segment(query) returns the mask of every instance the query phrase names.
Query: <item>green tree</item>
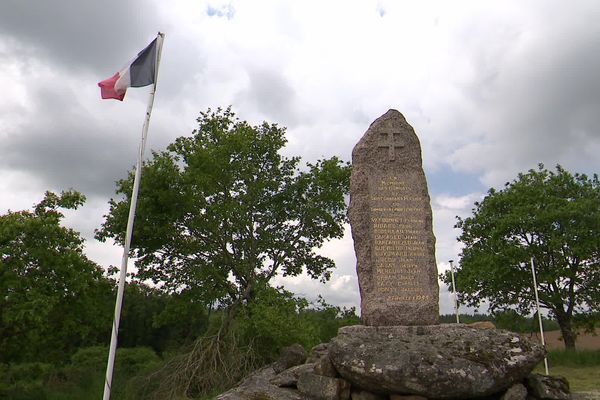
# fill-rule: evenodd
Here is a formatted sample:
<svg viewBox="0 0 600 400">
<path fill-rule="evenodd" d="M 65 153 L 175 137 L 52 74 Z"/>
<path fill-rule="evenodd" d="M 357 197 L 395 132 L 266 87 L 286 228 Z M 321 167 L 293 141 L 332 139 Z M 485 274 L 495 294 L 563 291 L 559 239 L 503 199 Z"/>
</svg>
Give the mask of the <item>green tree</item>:
<svg viewBox="0 0 600 400">
<path fill-rule="evenodd" d="M 207 308 L 182 293 L 169 294 L 139 282 L 130 282 L 125 287 L 124 300 L 119 330 L 119 347 L 150 347 L 158 353 L 173 349 L 191 342 L 198 336 L 206 331 L 208 323 Z"/>
<path fill-rule="evenodd" d="M 236 118 L 233 112 L 229 109 L 203 112 L 197 121 L 199 125 L 191 136 L 178 138 L 162 152 L 154 152 L 151 160 L 144 163 L 131 254 L 136 257 L 138 279 L 150 279 L 167 291 L 186 293 L 208 305 L 217 303 L 234 310 L 253 299 L 257 288 L 267 283 L 278 273 L 288 276 L 295 276 L 306 270 L 311 277 L 327 281 L 335 262 L 314 252 L 327 240 L 341 237 L 346 216 L 345 195 L 348 191 L 350 167 L 334 157 L 311 164 L 301 171 L 298 157 L 287 158 L 280 153 L 286 143 L 284 128 L 265 122 L 256 127 Z M 128 178 L 117 182 L 117 192 L 123 199 L 110 201 L 110 211 L 97 235 L 99 239 L 113 238 L 123 242 L 134 172 L 130 172 Z"/>
<path fill-rule="evenodd" d="M 312 304 L 310 308 L 306 308 L 301 311 L 302 318 L 312 324 L 317 332 L 316 339 L 316 343 L 311 343 L 311 347 L 317 344 L 329 342 L 333 337 L 337 336 L 339 328 L 344 326 L 360 324 L 360 319 L 356 313 L 355 307 L 341 307 L 328 304 L 320 295 L 316 302 Z"/>
<path fill-rule="evenodd" d="M 519 174 L 516 180 L 506 184 L 502 190 L 490 189 L 483 201 L 474 203 L 473 216 L 463 219 L 459 218 L 456 227 L 463 230 L 458 239 L 464 246 L 456 276 L 457 288 L 461 300 L 476 307 L 484 299 L 488 301 L 492 311 L 514 308 L 525 315 L 533 309 L 534 299 L 530 259 L 534 259 L 537 276 L 540 305 L 548 310 L 559 324 L 566 348 L 575 349 L 576 323 L 593 323 L 593 310 L 597 310 L 600 303 L 600 239 L 600 183 L 596 174 L 591 179 L 581 173 L 573 175 L 560 166 L 556 166 L 556 171 L 547 171 L 541 163 L 538 169 Z M 450 286 L 450 276 L 447 272 L 442 278 Z"/>
<path fill-rule="evenodd" d="M 68 191 L 58 195 L 46 191 L 45 198 L 30 211 L 10 212 L 0 216 L 0 362 L 13 362 L 43 360 L 48 361 L 58 361 L 66 359 L 80 345 L 97 343 L 100 338 L 109 334 L 111 310 L 95 300 L 107 297 L 111 290 L 111 284 L 103 277 L 101 268 L 83 255 L 83 241 L 78 233 L 59 224 L 63 216 L 58 208 L 75 209 L 82 204 L 86 198 L 78 192 Z"/>
<path fill-rule="evenodd" d="M 252 343 L 259 355 L 267 362 L 274 361 L 280 349 L 291 344 L 298 343 L 309 349 L 320 343 L 326 343 L 336 336 L 340 327 L 359 324 L 360 320 L 356 314 L 354 308 L 342 308 L 328 304 L 320 295 L 315 304 L 311 304 L 304 298 L 295 296 L 290 292 L 282 288 L 264 287 L 257 290 L 256 299 L 249 306 L 244 308 L 242 314 L 236 322 L 240 334 L 247 337 L 245 342 Z"/>
</svg>

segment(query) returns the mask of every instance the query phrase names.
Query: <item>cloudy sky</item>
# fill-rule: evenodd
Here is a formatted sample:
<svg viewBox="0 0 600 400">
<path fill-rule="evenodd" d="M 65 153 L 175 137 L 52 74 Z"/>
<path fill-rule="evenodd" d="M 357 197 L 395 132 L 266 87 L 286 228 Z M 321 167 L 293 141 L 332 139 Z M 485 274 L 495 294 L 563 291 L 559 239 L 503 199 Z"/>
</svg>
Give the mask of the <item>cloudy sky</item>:
<svg viewBox="0 0 600 400">
<path fill-rule="evenodd" d="M 149 88 L 130 89 L 124 102 L 100 99 L 97 82 L 112 75 L 154 38 L 158 30 L 166 33 L 148 147 L 159 151 L 178 136 L 191 134 L 200 110 L 231 105 L 239 117 L 256 124 L 266 120 L 288 127 L 287 155 L 301 155 L 306 162 L 335 155 L 349 161 L 352 149 L 373 120 L 391 108 L 401 111 L 415 129 L 421 141 L 425 169 L 432 198 L 439 271 L 445 270 L 461 250 L 456 242 L 455 215 L 468 216 L 474 201 L 482 197 L 489 187 L 498 187 L 541 162 L 552 168 L 557 162 L 574 172 L 594 173 L 600 170 L 600 34 L 600 4 L 597 0 L 465 1 L 306 0 L 302 1 L 143 0 L 93 2 L 64 0 L 42 1 L 2 0 L 0 10 L 0 211 L 28 209 L 41 199 L 45 190 L 78 189 L 88 197 L 85 207 L 68 214 L 66 222 L 87 237 L 87 255 L 104 267 L 120 263 L 121 248 L 93 240 L 93 230 L 101 225 L 115 182 L 134 164 Z M 313 298 L 320 293 L 332 304 L 359 305 L 352 241 L 348 230 L 345 239 L 327 244 L 322 252 L 336 259 L 337 269 L 330 284 L 323 286 L 301 277 L 279 282 L 292 291 Z M 447 290 L 442 286 L 440 303 L 443 314 L 453 310 Z"/>
</svg>

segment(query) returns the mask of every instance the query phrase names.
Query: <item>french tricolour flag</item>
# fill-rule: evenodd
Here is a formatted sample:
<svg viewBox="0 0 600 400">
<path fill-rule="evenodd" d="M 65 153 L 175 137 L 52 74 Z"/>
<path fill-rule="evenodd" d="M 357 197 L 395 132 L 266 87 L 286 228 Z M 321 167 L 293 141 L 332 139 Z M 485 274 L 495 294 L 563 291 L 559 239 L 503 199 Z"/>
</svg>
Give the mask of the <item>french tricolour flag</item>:
<svg viewBox="0 0 600 400">
<path fill-rule="evenodd" d="M 111 77 L 99 82 L 98 85 L 101 89 L 101 95 L 102 99 L 116 99 L 122 101 L 124 98 L 128 87 L 143 87 L 155 83 L 157 60 L 157 39 L 154 39 L 145 49 L 141 51 L 131 63 Z"/>
</svg>

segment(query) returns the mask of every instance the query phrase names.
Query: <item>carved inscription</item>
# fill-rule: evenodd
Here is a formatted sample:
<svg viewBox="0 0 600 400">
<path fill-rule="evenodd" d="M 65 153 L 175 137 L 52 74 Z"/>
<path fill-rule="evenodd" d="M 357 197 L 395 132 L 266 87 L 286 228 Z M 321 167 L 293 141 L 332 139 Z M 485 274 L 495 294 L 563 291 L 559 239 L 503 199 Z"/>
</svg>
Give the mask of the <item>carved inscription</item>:
<svg viewBox="0 0 600 400">
<path fill-rule="evenodd" d="M 422 204 L 428 204 L 428 199 L 415 195 L 415 190 L 407 184 L 405 180 L 395 175 L 387 175 L 372 179 L 370 192 L 371 218 L 374 249 L 373 260 L 376 291 L 384 295 L 387 301 L 418 302 L 432 300 L 428 290 L 426 279 L 419 267 L 424 261 L 427 256 L 426 251 L 426 243 L 421 233 L 425 223 L 426 210 Z"/>
<path fill-rule="evenodd" d="M 378 146 L 380 147 L 387 148 L 389 155 L 389 161 L 395 161 L 395 149 L 397 148 L 399 149 L 405 146 L 403 142 L 399 141 L 400 132 L 396 132 L 390 133 L 385 132 L 380 135 L 384 138 L 385 143 Z"/>
</svg>

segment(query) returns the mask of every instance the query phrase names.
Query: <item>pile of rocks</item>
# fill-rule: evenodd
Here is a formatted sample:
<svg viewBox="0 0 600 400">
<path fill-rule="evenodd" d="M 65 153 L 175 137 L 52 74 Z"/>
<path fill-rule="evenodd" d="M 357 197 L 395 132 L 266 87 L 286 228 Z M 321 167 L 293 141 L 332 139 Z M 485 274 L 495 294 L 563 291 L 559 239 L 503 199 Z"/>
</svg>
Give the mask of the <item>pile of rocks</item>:
<svg viewBox="0 0 600 400">
<path fill-rule="evenodd" d="M 568 383 L 564 378 L 539 375 L 531 372 L 544 356 L 544 351 L 540 346 L 517 334 L 497 329 L 480 329 L 464 325 L 412 326 L 383 327 L 353 326 L 340 329 L 339 335 L 329 343 L 316 346 L 307 357 L 300 344 L 285 349 L 279 361 L 258 371 L 244 380 L 239 386 L 217 397 L 220 400 L 283 400 L 306 399 L 335 400 L 405 400 L 485 398 L 508 400 L 544 399 L 565 400 L 570 399 Z"/>
</svg>

